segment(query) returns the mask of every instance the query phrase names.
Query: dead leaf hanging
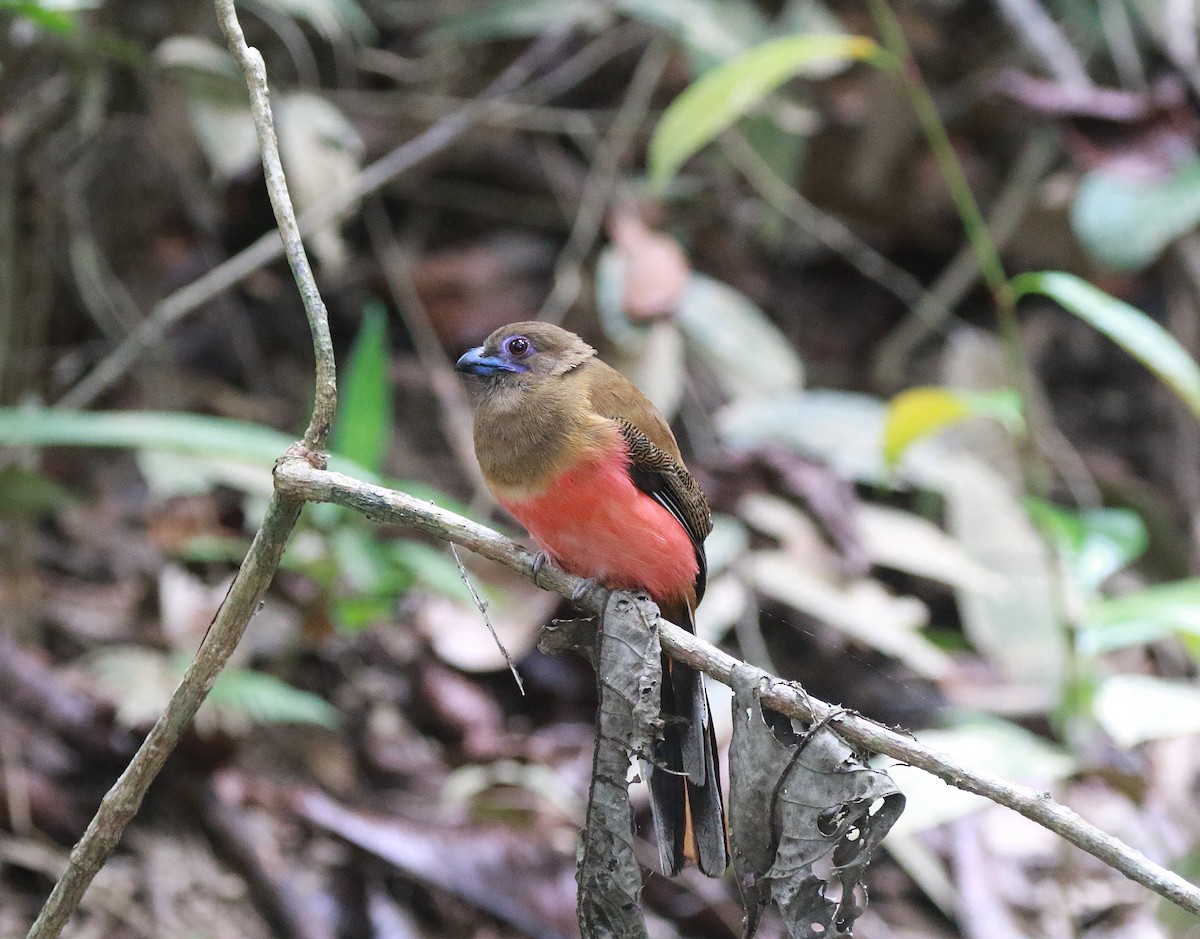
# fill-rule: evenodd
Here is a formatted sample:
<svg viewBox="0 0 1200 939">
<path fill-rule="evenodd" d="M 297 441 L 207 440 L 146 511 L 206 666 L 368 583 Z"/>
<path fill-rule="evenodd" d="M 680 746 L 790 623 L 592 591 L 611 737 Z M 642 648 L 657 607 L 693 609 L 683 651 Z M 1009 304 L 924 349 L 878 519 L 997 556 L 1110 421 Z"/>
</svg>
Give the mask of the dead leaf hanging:
<svg viewBox="0 0 1200 939">
<path fill-rule="evenodd" d="M 730 822 L 734 869 L 744 893 L 747 911 L 745 936 L 753 936 L 766 904 L 772 901 L 780 908 L 791 939 L 826 939 L 849 934 L 866 901 L 862 880 L 872 853 L 904 808 L 904 797 L 886 773 L 873 770 L 830 729 L 820 725 L 798 734 L 786 717 L 761 709 L 763 671 L 744 665 L 733 670 L 734 730 L 730 753 Z M 826 875 L 817 871 L 819 861 L 832 865 Z"/>
<path fill-rule="evenodd" d="M 659 704 L 662 676 L 658 633 L 654 608 L 646 598 L 614 593 L 606 605 L 599 641 L 598 683 L 599 699 L 595 753 L 586 827 L 582 837 L 577 874 L 579 923 L 584 936 L 618 939 L 642 939 L 648 935 L 640 908 L 641 874 L 634 852 L 632 810 L 629 802 L 627 776 L 632 756 L 650 753 L 660 725 Z"/>
</svg>

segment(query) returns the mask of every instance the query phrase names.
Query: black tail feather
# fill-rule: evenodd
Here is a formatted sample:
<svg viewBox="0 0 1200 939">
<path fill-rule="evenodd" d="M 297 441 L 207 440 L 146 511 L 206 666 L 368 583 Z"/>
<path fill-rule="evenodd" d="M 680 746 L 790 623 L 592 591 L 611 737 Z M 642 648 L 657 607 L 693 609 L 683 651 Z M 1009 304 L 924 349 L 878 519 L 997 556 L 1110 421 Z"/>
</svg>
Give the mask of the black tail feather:
<svg viewBox="0 0 1200 939">
<path fill-rule="evenodd" d="M 719 877 L 728 865 L 727 842 L 715 737 L 702 675 L 691 668 L 669 660 L 664 655 L 661 711 L 665 726 L 662 740 L 656 745 L 650 779 L 652 809 L 663 871 L 668 874 L 677 873 L 688 859 L 694 859 L 703 873 Z M 664 617 L 694 631 L 690 605 L 681 604 L 676 608 L 662 610 Z"/>
</svg>

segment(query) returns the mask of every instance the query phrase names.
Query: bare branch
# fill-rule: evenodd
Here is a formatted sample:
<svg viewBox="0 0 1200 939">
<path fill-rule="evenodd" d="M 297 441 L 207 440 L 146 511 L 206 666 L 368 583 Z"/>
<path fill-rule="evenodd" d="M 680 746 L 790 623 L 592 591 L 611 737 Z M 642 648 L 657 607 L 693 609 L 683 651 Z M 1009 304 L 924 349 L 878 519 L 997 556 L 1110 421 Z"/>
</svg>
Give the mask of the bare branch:
<svg viewBox="0 0 1200 939">
<path fill-rule="evenodd" d="M 110 788 L 84 834 L 69 855 L 67 866 L 29 932 L 26 939 L 52 939 L 59 936 L 92 881 L 114 851 L 126 827 L 135 816 L 146 793 L 184 733 L 240 639 L 251 616 L 256 611 L 278 565 L 285 544 L 298 518 L 301 502 L 276 496 L 271 500 L 266 517 L 235 580 L 196 655 L 164 711 L 117 782 Z"/>
<path fill-rule="evenodd" d="M 336 378 L 334 354 L 329 330 L 327 312 L 314 279 L 303 245 L 299 228 L 283 169 L 270 106 L 265 64 L 259 51 L 248 46 L 237 18 L 233 0 L 215 0 L 218 20 L 231 51 L 245 75 L 264 171 L 264 179 L 275 215 L 284 251 L 301 296 L 314 347 L 316 378 L 314 406 L 304 441 L 305 447 L 311 451 L 324 450 L 336 407 Z"/>
<path fill-rule="evenodd" d="M 900 732 L 811 697 L 796 684 L 762 672 L 763 703 L 776 711 L 808 722 L 827 721 L 846 741 L 868 751 L 884 754 L 933 774 L 950 785 L 972 792 L 1020 813 L 1188 911 L 1200 915 L 1200 889 L 1147 858 L 1144 854 L 1083 820 L 1077 813 L 1053 800 L 1048 793 L 1008 781 L 1002 777 L 974 770 Z M 533 580 L 534 553 L 486 527 L 404 493 L 367 484 L 341 474 L 316 469 L 302 460 L 286 459 L 277 464 L 275 475 L 277 492 L 308 501 L 336 503 L 358 511 L 375 520 L 402 524 L 442 540 L 452 541 Z M 661 643 L 665 653 L 728 685 L 734 668 L 744 663 L 671 623 L 659 620 Z M 538 572 L 536 583 L 569 598 L 584 585 L 584 579 L 547 565 Z M 578 605 L 591 612 L 600 613 L 608 592 L 595 588 L 581 598 Z"/>
<path fill-rule="evenodd" d="M 170 702 L 117 782 L 110 789 L 82 837 L 71 852 L 65 869 L 27 935 L 27 939 L 51 939 L 60 935 L 93 879 L 110 857 L 130 821 L 135 817 L 147 791 L 189 726 L 256 612 L 277 569 L 287 541 L 299 516 L 303 501 L 277 492 L 270 500 L 264 520 L 229 591 Z M 312 417 L 303 444 L 295 444 L 284 457 L 293 462 L 324 466 L 323 448 L 332 423 L 336 399 L 334 358 L 325 311 L 304 251 L 278 153 L 261 54 L 246 45 L 232 0 L 216 0 L 217 14 L 230 45 L 245 74 L 261 148 L 266 182 L 283 240 L 284 249 L 303 300 L 313 339 L 317 380 Z"/>
</svg>

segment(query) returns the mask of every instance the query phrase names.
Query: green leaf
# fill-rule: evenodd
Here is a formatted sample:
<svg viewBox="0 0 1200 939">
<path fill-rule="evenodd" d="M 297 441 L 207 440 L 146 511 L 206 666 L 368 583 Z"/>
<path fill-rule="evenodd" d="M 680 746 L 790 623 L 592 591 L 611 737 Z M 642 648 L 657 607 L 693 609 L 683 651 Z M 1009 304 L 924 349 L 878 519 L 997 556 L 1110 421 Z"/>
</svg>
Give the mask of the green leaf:
<svg viewBox="0 0 1200 939">
<path fill-rule="evenodd" d="M 789 79 L 803 75 L 823 77 L 836 67 L 858 60 L 885 62 L 884 53 L 872 39 L 863 36 L 805 34 L 773 40 L 760 45 L 708 72 L 684 91 L 668 108 L 657 125 L 649 146 L 649 169 L 652 185 L 663 188 L 685 161 L 758 104 L 769 94 Z"/>
<path fill-rule="evenodd" d="M 366 304 L 362 324 L 353 344 L 343 376 L 330 450 L 376 472 L 380 470 L 392 433 L 392 392 L 388 376 L 389 348 L 386 311 L 377 300 Z"/>
<path fill-rule="evenodd" d="M 1082 651 L 1096 654 L 1156 641 L 1175 635 L 1183 637 L 1196 650 L 1200 650 L 1200 577 L 1158 585 L 1094 603 L 1087 610 L 1077 633 L 1078 644 Z"/>
<path fill-rule="evenodd" d="M 331 728 L 337 726 L 339 715 L 335 708 L 317 695 L 296 688 L 268 674 L 240 669 L 227 669 L 217 677 L 206 703 L 221 716 L 243 716 L 257 723 L 284 723 L 313 724 Z"/>
<path fill-rule="evenodd" d="M 19 2 L 19 0 L 0 0 L 0 12 L 26 18 L 46 31 L 68 36 L 77 29 L 77 21 L 71 13 L 80 6 L 70 5 L 63 9 L 44 2 Z"/>
<path fill-rule="evenodd" d="M 1101 264 L 1111 269 L 1125 271 L 1141 269 L 1152 263 L 1172 241 L 1193 229 L 1200 220 L 1200 160 L 1191 160 L 1165 179 L 1139 180 L 1105 169 L 1095 169 L 1083 177 L 1071 208 L 1070 219 L 1073 230 L 1089 254 Z"/>
<path fill-rule="evenodd" d="M 89 412 L 34 408 L 0 409 L 0 445 L 61 446 L 91 446 L 129 448 L 148 448 L 227 457 L 270 466 L 296 438 L 261 425 L 229 419 L 175 412 Z"/>
<path fill-rule="evenodd" d="M 1140 361 L 1174 391 L 1200 419 L 1200 366 L 1170 334 L 1142 311 L 1108 294 L 1077 276 L 1063 272 L 1048 271 L 1021 275 L 1010 281 L 1017 299 L 1032 293 L 1049 297 L 1111 339 Z"/>
<path fill-rule="evenodd" d="M 19 515 L 43 516 L 52 514 L 76 501 L 75 496 L 68 490 L 40 473 L 23 469 L 15 464 L 0 469 L 0 517 Z"/>
<path fill-rule="evenodd" d="M 231 419 L 177 412 L 145 411 L 115 412 L 90 412 L 43 408 L 0 408 L 0 446 L 84 446 L 163 451 L 220 458 L 252 464 L 268 470 L 297 438 L 262 425 Z M 377 482 L 378 476 L 347 458 L 335 458 L 330 461 L 331 468 L 369 482 Z"/>
<path fill-rule="evenodd" d="M 1107 508 L 1071 511 L 1037 498 L 1028 498 L 1025 505 L 1032 519 L 1054 545 L 1076 582 L 1088 596 L 1094 596 L 1105 580 L 1140 557 L 1148 546 L 1149 536 L 1144 522 L 1138 514 L 1129 509 Z"/>
<path fill-rule="evenodd" d="M 394 610 L 395 602 L 393 598 L 374 595 L 352 595 L 333 599 L 331 612 L 336 631 L 342 635 L 353 635 L 375 625 L 388 621 Z"/>
<path fill-rule="evenodd" d="M 893 397 L 888 406 L 884 430 L 883 451 L 885 461 L 891 468 L 897 464 L 909 447 L 921 439 L 974 416 L 986 416 L 994 418 L 1011 430 L 1019 430 L 1023 425 L 1020 397 L 1016 392 L 1006 389 L 990 393 L 966 392 L 930 386 L 909 389 Z"/>
<path fill-rule="evenodd" d="M 270 675 L 238 668 L 224 670 L 218 677 L 197 717 L 200 730 L 217 726 L 235 732 L 243 729 L 247 721 L 262 723 L 302 723 L 333 727 L 338 723 L 338 712 L 327 702 L 316 695 L 293 687 Z M 138 646 L 113 646 L 101 650 L 88 658 L 87 665 L 105 694 L 112 698 L 117 707 L 117 719 L 127 727 L 147 726 L 158 717 L 188 667 L 191 657 Z"/>
</svg>

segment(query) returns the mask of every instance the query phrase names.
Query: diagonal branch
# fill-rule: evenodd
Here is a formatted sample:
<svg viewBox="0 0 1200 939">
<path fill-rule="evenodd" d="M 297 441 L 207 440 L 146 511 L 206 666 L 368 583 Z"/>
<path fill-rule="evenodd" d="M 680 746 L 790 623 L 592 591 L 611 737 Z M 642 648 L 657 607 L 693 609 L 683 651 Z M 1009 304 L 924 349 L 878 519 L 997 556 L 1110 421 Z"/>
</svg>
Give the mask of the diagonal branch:
<svg viewBox="0 0 1200 939">
<path fill-rule="evenodd" d="M 933 774 L 948 784 L 1011 808 L 1188 911 L 1200 916 L 1200 888 L 1150 860 L 1144 854 L 1083 820 L 1077 813 L 1053 800 L 1049 794 L 990 773 L 976 771 L 902 733 L 809 696 L 800 686 L 762 672 L 764 705 L 807 723 L 828 722 L 844 740 L 860 748 L 889 756 Z M 357 510 L 373 520 L 402 524 L 438 539 L 458 544 L 533 580 L 534 553 L 486 527 L 404 493 L 370 485 L 341 474 L 315 469 L 303 460 L 284 459 L 275 467 L 276 492 L 304 501 L 331 502 Z M 734 667 L 745 664 L 675 625 L 659 619 L 661 646 L 667 654 L 725 684 L 730 684 Z M 535 582 L 569 598 L 585 585 L 585 580 L 549 565 L 540 568 Z M 592 613 L 601 612 L 607 591 L 593 588 L 577 604 Z"/>
</svg>

